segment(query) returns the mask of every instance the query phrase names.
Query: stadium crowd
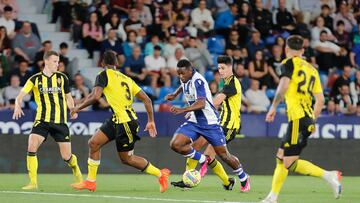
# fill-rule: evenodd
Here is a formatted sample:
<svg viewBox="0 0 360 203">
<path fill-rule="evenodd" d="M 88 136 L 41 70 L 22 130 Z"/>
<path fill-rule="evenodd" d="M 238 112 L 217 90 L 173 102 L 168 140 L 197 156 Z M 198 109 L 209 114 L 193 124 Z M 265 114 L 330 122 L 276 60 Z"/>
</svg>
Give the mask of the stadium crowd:
<svg viewBox="0 0 360 203">
<path fill-rule="evenodd" d="M 255 113 L 266 112 L 275 93 L 281 71 L 281 61 L 285 58 L 284 47 L 286 38 L 291 34 L 299 34 L 305 39 L 304 48 L 304 56 L 308 62 L 318 69 L 327 101 L 324 113 L 329 115 L 350 114 L 360 115 L 360 0 L 250 0 L 154 0 L 49 0 L 43 1 L 52 7 L 52 24 L 60 21 L 61 31 L 71 33 L 72 39 L 76 46 L 87 50 L 89 58 L 93 58 L 96 50 L 101 54 L 110 49 L 118 53 L 119 70 L 133 79 L 146 91 L 157 104 L 162 104 L 164 96 L 179 86 L 176 70 L 177 60 L 188 58 L 197 70 L 208 80 L 211 91 L 214 95 L 222 89 L 223 84 L 217 71 L 216 59 L 218 55 L 225 54 L 231 56 L 234 62 L 234 72 L 241 82 L 243 93 L 243 103 L 242 112 Z M 18 8 L 16 0 L 0 0 L 0 109 L 13 109 L 15 98 L 29 77 L 43 68 L 43 52 L 54 49 L 61 53 L 59 71 L 64 72 L 72 81 L 72 93 L 76 103 L 81 102 L 90 92 L 92 88 L 85 85 L 84 76 L 79 73 L 72 75 L 68 74 L 69 58 L 66 56 L 69 48 L 65 42 L 58 47 L 52 47 L 51 41 L 41 41 L 36 24 L 26 21 L 22 22 L 17 20 Z M 86 110 L 108 109 L 108 105 L 105 99 L 101 99 L 97 105 Z M 24 99 L 26 108 L 36 108 L 30 97 Z"/>
</svg>

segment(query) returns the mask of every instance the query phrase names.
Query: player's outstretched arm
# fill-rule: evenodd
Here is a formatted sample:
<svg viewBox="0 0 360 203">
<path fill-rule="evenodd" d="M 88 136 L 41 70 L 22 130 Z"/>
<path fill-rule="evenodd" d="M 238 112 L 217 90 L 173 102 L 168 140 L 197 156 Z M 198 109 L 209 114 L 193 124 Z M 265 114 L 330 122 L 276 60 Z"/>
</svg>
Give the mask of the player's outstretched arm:
<svg viewBox="0 0 360 203">
<path fill-rule="evenodd" d="M 321 113 L 321 111 L 324 105 L 325 101 L 323 93 L 316 93 L 318 94 L 314 94 L 315 100 L 314 109 L 314 113 L 315 119 L 317 119 Z"/>
<path fill-rule="evenodd" d="M 200 98 L 197 100 L 191 105 L 187 107 L 181 108 L 173 106 L 171 107 L 170 111 L 176 115 L 189 112 L 198 110 L 203 109 L 205 108 L 206 100 L 205 98 Z"/>
<path fill-rule="evenodd" d="M 215 108 L 219 108 L 219 107 L 224 100 L 226 99 L 226 95 L 223 93 L 218 93 L 213 100 L 213 105 L 214 103 Z"/>
<path fill-rule="evenodd" d="M 24 114 L 23 110 L 22 109 L 21 104 L 25 95 L 27 95 L 27 93 L 23 91 L 20 91 L 20 92 L 16 98 L 15 101 L 15 105 L 14 112 L 12 118 L 12 119 L 17 120 L 23 116 Z"/>
<path fill-rule="evenodd" d="M 71 93 L 67 93 L 66 96 L 66 102 L 68 107 L 71 113 L 72 109 L 74 109 L 74 101 L 72 96 Z M 70 115 L 71 117 L 69 118 L 73 119 L 76 119 L 78 116 L 78 114 L 76 113 L 74 113 Z"/>
<path fill-rule="evenodd" d="M 150 136 L 152 137 L 156 137 L 157 133 L 157 132 L 154 119 L 153 109 L 151 100 L 144 91 L 140 90 L 135 96 L 143 102 L 146 110 L 147 112 L 148 117 L 148 121 L 146 126 L 144 130 L 144 131 L 148 131 Z"/>
<path fill-rule="evenodd" d="M 76 107 L 71 110 L 71 115 L 72 115 L 93 104 L 100 99 L 103 92 L 103 88 L 98 86 L 95 86 L 92 91 L 79 106 Z"/>
<path fill-rule="evenodd" d="M 182 86 L 179 86 L 176 91 L 172 93 L 165 96 L 165 100 L 167 101 L 171 101 L 175 99 L 182 91 Z"/>
<path fill-rule="evenodd" d="M 276 109 L 277 107 L 284 98 L 286 92 L 288 88 L 290 82 L 290 78 L 286 77 L 281 77 L 276 93 L 272 104 L 266 116 L 266 120 L 267 122 L 271 122 L 274 120 L 276 113 Z"/>
</svg>

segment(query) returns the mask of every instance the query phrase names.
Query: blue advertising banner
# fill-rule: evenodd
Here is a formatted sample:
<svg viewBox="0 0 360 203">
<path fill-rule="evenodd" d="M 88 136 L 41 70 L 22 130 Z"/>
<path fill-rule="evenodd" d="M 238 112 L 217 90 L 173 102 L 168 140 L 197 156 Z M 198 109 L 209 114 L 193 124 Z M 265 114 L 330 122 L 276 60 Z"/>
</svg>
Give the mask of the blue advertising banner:
<svg viewBox="0 0 360 203">
<path fill-rule="evenodd" d="M 310 138 L 339 139 L 360 139 L 360 117 L 352 116 L 322 116 L 317 120 L 316 131 Z M 281 138 L 286 133 L 287 125 L 288 125 L 286 116 L 282 115 L 278 115 L 273 123 L 266 123 L 264 114 L 257 115 L 253 114 L 241 114 L 241 127 L 242 125 L 241 133 L 248 137 L 277 137 Z M 101 111 L 95 112 L 81 112 L 76 120 L 69 120 L 68 124 L 72 135 L 82 135 L 86 136 L 91 135 L 100 127 L 105 120 L 111 118 L 111 112 Z M 27 110 L 24 117 L 17 121 L 12 120 L 12 111 L 0 111 L 0 134 L 29 134 L 31 130 L 35 115 L 34 111 Z M 155 120 L 159 137 L 160 136 L 172 136 L 176 130 L 185 120 L 184 115 L 175 116 L 170 113 L 163 113 L 157 112 L 155 115 Z M 139 136 L 146 136 L 149 134 L 143 131 L 147 121 L 147 117 L 146 113 L 137 113 L 140 126 Z"/>
</svg>

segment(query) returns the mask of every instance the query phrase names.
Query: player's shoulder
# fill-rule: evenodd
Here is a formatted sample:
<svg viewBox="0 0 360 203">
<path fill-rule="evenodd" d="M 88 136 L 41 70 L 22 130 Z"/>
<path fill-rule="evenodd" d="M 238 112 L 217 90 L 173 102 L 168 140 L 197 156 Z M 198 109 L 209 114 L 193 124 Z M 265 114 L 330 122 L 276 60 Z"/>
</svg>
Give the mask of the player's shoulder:
<svg viewBox="0 0 360 203">
<path fill-rule="evenodd" d="M 206 79 L 198 72 L 195 72 L 193 76 L 192 77 L 192 81 L 194 84 L 199 83 L 201 85 L 206 83 Z"/>
<path fill-rule="evenodd" d="M 34 83 L 37 77 L 41 76 L 42 74 L 42 72 L 38 72 L 38 73 L 33 74 L 28 80 L 32 81 Z"/>
<path fill-rule="evenodd" d="M 58 75 L 62 76 L 63 77 L 68 80 L 69 80 L 68 76 L 65 74 L 59 71 L 54 72 Z"/>
</svg>

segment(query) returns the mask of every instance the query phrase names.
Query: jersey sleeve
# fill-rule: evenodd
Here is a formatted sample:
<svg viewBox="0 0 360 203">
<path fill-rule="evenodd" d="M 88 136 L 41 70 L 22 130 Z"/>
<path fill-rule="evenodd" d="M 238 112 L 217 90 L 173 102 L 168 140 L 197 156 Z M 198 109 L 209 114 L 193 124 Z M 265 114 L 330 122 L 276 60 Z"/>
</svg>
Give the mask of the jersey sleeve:
<svg viewBox="0 0 360 203">
<path fill-rule="evenodd" d="M 321 83 L 320 79 L 319 74 L 316 74 L 315 78 L 315 82 L 313 90 L 313 94 L 323 93 L 321 92 L 323 92 Z"/>
<path fill-rule="evenodd" d="M 281 73 L 280 78 L 283 77 L 287 77 L 291 79 L 294 69 L 293 59 L 292 61 L 292 59 L 288 59 L 286 62 L 281 65 Z"/>
<path fill-rule="evenodd" d="M 68 77 L 65 75 L 63 75 L 64 79 L 64 90 L 65 94 L 66 94 L 70 93 L 71 89 L 70 91 L 70 86 Z"/>
<path fill-rule="evenodd" d="M 237 94 L 237 90 L 235 84 L 234 78 L 232 78 L 230 82 L 227 84 L 225 84 L 221 92 L 221 93 L 225 94 L 227 98 Z"/>
<path fill-rule="evenodd" d="M 203 80 L 199 79 L 198 79 L 194 81 L 194 84 L 196 92 L 196 99 L 202 99 L 206 98 L 205 85 L 204 87 L 205 83 Z"/>
<path fill-rule="evenodd" d="M 35 77 L 30 77 L 32 78 L 29 78 L 22 89 L 23 92 L 28 93 L 33 89 L 34 85 L 34 81 L 33 78 Z"/>
<path fill-rule="evenodd" d="M 95 84 L 94 86 L 96 87 L 100 87 L 105 88 L 107 86 L 108 80 L 107 74 L 106 71 L 102 71 L 101 73 L 97 75 L 96 79 Z"/>
<path fill-rule="evenodd" d="M 131 92 L 133 96 L 134 96 L 140 92 L 141 90 L 141 88 L 136 84 L 134 80 L 131 79 Z"/>
</svg>

